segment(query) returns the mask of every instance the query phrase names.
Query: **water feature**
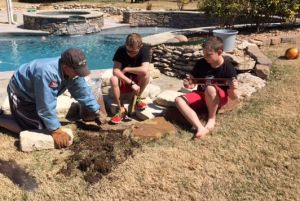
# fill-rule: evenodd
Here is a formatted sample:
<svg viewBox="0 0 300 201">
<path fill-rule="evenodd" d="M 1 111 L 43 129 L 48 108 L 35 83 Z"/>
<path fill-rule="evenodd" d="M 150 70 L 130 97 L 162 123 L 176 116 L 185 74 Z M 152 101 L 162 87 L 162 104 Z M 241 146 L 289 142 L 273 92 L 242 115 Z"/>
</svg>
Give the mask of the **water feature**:
<svg viewBox="0 0 300 201">
<path fill-rule="evenodd" d="M 47 37 L 35 36 L 10 36 L 8 37 L 0 36 L 0 71 L 12 71 L 18 68 L 21 64 L 26 63 L 34 59 L 39 58 L 55 57 L 60 55 L 65 49 L 72 47 L 82 48 L 87 56 L 88 62 L 90 69 L 103 69 L 112 68 L 113 65 L 112 58 L 118 46 L 123 45 L 127 34 L 134 32 L 140 33 L 143 36 L 149 35 L 166 31 L 176 30 L 171 28 L 149 27 L 137 27 L 133 28 L 125 27 L 113 28 L 115 29 L 104 30 L 96 34 L 72 36 L 51 36 Z"/>
<path fill-rule="evenodd" d="M 56 10 L 52 11 L 47 11 L 27 12 L 23 14 L 24 28 L 26 29 L 41 30 L 49 32 L 50 34 L 59 35 L 71 35 L 91 33 L 100 32 L 104 24 L 104 20 L 103 13 L 98 11 L 92 10 Z"/>
</svg>

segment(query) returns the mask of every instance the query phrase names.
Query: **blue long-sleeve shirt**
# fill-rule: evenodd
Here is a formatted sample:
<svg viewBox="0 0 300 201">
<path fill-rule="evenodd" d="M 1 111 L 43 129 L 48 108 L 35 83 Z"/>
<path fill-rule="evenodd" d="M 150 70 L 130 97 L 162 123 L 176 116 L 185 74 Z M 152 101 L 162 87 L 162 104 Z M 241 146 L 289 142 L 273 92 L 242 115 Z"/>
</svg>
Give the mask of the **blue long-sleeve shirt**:
<svg viewBox="0 0 300 201">
<path fill-rule="evenodd" d="M 60 127 L 61 125 L 58 119 L 56 111 L 57 97 L 63 93 L 67 89 L 76 100 L 87 107 L 91 112 L 96 112 L 100 107 L 85 80 L 83 77 L 76 77 L 72 79 L 65 79 L 59 63 L 59 57 L 57 58 L 37 59 L 32 61 L 29 63 L 21 65 L 19 69 L 14 74 L 9 84 L 10 89 L 22 100 L 28 101 L 36 104 L 37 113 L 42 120 L 48 130 L 52 131 Z"/>
</svg>

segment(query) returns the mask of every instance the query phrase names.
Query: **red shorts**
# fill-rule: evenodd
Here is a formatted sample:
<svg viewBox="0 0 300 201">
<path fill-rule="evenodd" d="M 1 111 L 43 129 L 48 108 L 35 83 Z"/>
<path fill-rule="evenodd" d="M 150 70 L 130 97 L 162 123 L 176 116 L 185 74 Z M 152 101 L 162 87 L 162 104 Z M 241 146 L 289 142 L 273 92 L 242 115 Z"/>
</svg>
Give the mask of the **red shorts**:
<svg viewBox="0 0 300 201">
<path fill-rule="evenodd" d="M 195 91 L 197 90 L 193 91 L 193 92 L 182 95 L 182 96 L 185 100 L 192 108 L 197 109 L 206 107 L 205 97 L 205 93 L 201 91 Z M 226 104 L 228 100 L 228 93 L 216 85 L 214 87 L 216 88 L 218 96 L 219 96 L 219 108 Z"/>
<path fill-rule="evenodd" d="M 121 93 L 129 93 L 133 91 L 130 84 L 128 84 L 124 81 L 122 80 L 121 79 L 119 84 Z M 135 77 L 131 77 L 131 81 L 132 80 L 137 83 L 138 81 L 137 76 L 133 76 Z"/>
</svg>

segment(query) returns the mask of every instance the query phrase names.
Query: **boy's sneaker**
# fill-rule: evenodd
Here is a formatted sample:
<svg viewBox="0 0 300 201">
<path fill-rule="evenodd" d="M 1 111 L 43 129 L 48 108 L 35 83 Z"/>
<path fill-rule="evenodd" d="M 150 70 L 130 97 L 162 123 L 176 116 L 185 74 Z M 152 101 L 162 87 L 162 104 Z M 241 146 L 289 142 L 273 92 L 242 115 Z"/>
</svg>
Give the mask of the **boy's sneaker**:
<svg viewBox="0 0 300 201">
<path fill-rule="evenodd" d="M 120 111 L 114 115 L 111 119 L 111 122 L 115 124 L 119 124 L 121 121 L 122 123 L 122 121 L 126 116 L 126 111 L 122 112 Z"/>
<path fill-rule="evenodd" d="M 136 104 L 136 108 L 139 110 L 145 110 L 143 109 L 147 108 L 147 103 L 146 103 L 143 101 L 144 99 L 145 98 L 137 97 Z"/>
</svg>

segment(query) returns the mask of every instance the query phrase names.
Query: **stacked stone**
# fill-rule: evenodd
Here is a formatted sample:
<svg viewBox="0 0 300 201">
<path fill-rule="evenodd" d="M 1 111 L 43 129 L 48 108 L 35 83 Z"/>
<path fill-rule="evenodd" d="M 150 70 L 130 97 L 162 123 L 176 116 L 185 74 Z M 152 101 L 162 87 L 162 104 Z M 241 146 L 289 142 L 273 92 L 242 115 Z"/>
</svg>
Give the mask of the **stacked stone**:
<svg viewBox="0 0 300 201">
<path fill-rule="evenodd" d="M 83 4 L 76 3 L 72 4 L 61 4 L 53 5 L 54 9 L 60 9 L 58 10 L 63 9 L 95 9 L 100 7 L 99 5 L 93 4 Z"/>
<path fill-rule="evenodd" d="M 128 10 L 124 8 L 108 7 L 104 7 L 100 9 L 103 13 L 107 13 L 111 15 L 122 15 L 123 13 L 123 11 Z"/>
<path fill-rule="evenodd" d="M 139 9 L 123 8 L 119 8 L 111 6 L 103 7 L 102 5 L 96 4 L 83 4 L 76 3 L 72 4 L 60 4 L 48 5 L 48 10 L 53 10 L 51 9 L 60 10 L 65 9 L 69 10 L 76 9 L 96 9 L 104 13 L 106 13 L 112 15 L 122 15 L 124 11 L 135 10 L 141 10 Z"/>
<path fill-rule="evenodd" d="M 174 77 L 182 77 L 189 73 L 195 65 L 196 61 L 203 57 L 203 53 L 200 46 L 186 46 L 188 47 L 180 46 L 172 46 L 162 44 L 152 48 L 153 54 L 152 53 L 152 58 L 154 66 L 160 70 L 163 73 L 169 76 Z"/>
</svg>

